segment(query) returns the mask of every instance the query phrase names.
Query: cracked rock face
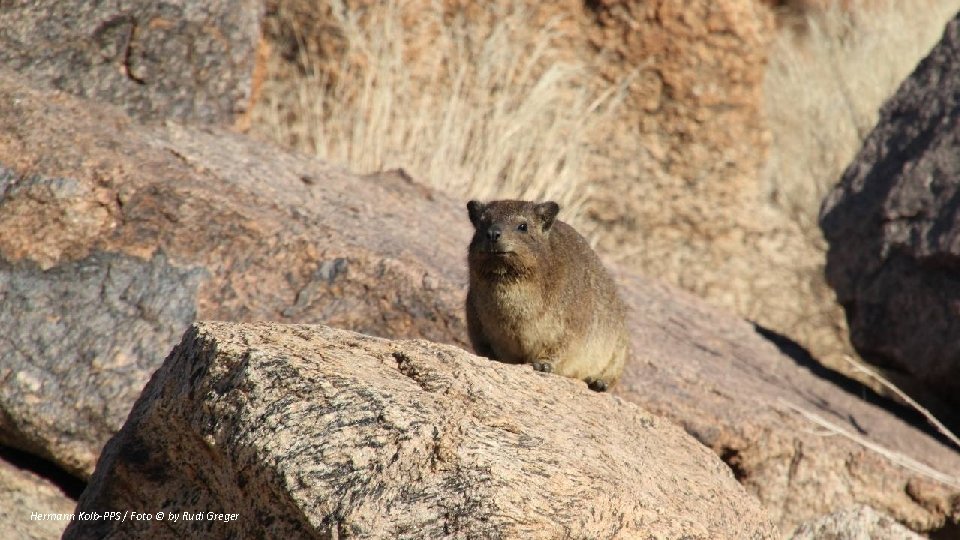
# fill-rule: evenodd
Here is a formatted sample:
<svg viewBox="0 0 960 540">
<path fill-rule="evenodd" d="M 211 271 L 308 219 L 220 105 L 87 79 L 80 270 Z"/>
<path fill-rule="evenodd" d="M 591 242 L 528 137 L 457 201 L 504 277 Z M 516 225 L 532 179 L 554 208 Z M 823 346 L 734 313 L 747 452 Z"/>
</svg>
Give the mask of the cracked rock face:
<svg viewBox="0 0 960 540">
<path fill-rule="evenodd" d="M 411 538 L 596 538 L 652 536 L 666 538 L 779 538 L 776 528 L 718 458 L 675 425 L 613 396 L 591 392 L 580 382 L 478 358 L 454 347 L 423 341 L 389 341 L 324 327 L 262 324 L 197 323 L 149 382 L 122 430 L 105 449 L 77 511 L 103 511 L 147 508 L 176 516 L 159 521 L 74 521 L 65 534 L 66 539 L 170 537 Z M 237 515 L 231 522 L 182 519 L 184 511 Z"/>
<path fill-rule="evenodd" d="M 0 14 L 0 65 L 18 71 L 35 83 L 121 106 L 134 117 L 145 119 L 171 118 L 209 123 L 231 124 L 248 107 L 251 96 L 255 53 L 259 37 L 263 6 L 260 0 L 185 2 L 156 2 L 145 0 L 118 2 L 90 2 L 86 0 L 59 0 L 54 2 L 4 1 Z"/>
<path fill-rule="evenodd" d="M 457 263 L 470 234 L 458 204 L 435 205 L 434 196 L 398 173 L 358 177 L 225 131 L 163 126 L 141 126 L 115 109 L 54 92 L 30 90 L 22 77 L 0 70 L 0 266 L 0 442 L 42 456 L 82 478 L 90 475 L 102 445 L 122 424 L 140 390 L 186 328 L 196 318 L 245 321 L 322 322 L 381 336 L 420 337 L 455 343 L 464 339 L 461 305 L 466 273 L 461 264 L 437 266 L 438 254 L 457 253 Z M 415 234 L 399 224 L 418 223 L 422 230 L 455 231 L 450 224 L 462 222 L 461 235 Z"/>
<path fill-rule="evenodd" d="M 62 465 L 73 471 L 84 471 L 95 459 L 105 437 L 116 431 L 139 392 L 139 384 L 165 356 L 156 345 L 176 341 L 178 329 L 186 326 L 196 317 L 195 295 L 202 271 L 171 266 L 160 253 L 147 261 L 121 254 L 100 252 L 42 271 L 35 263 L 12 264 L 0 262 L 0 332 L 6 342 L 0 346 L 4 356 L 0 377 L 7 382 L 0 387 L 0 398 L 5 414 L 0 415 L 0 442 L 17 446 L 23 437 L 61 459 Z"/>
<path fill-rule="evenodd" d="M 948 402 L 946 410 L 956 411 L 960 393 L 960 282 L 956 279 L 960 263 L 960 53 L 960 17 L 949 23 L 941 40 L 881 110 L 880 120 L 836 188 L 826 197 L 819 222 L 829 244 L 827 276 L 847 314 L 853 343 L 865 359 L 891 371 L 928 396 Z"/>
</svg>

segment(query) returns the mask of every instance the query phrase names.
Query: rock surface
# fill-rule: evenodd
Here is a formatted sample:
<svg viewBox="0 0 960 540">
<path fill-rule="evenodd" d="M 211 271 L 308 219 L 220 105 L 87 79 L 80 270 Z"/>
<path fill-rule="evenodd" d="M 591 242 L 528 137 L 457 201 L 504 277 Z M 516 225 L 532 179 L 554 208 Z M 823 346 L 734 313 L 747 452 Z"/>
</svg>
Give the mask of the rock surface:
<svg viewBox="0 0 960 540">
<path fill-rule="evenodd" d="M 837 366 L 841 354 L 852 352 L 846 339 L 843 315 L 822 278 L 823 252 L 791 216 L 771 204 L 763 179 L 771 137 L 763 112 L 763 82 L 769 49 L 776 28 L 772 9 L 756 0 L 658 0 L 639 2 L 628 0 L 591 1 L 584 32 L 599 57 L 591 61 L 608 81 L 632 76 L 628 101 L 617 121 L 624 125 L 598 133 L 598 152 L 613 161 L 589 187 L 594 196 L 590 216 L 602 226 L 596 234 L 598 248 L 619 258 L 622 264 L 645 275 L 655 276 L 798 341 L 827 365 Z"/>
<path fill-rule="evenodd" d="M 203 2 L 186 0 L 159 2 L 136 0 L 121 2 L 91 2 L 84 0 L 59 0 L 55 2 L 38 2 L 27 0 L 7 0 L 0 10 L 0 67 L 20 72 L 41 86 L 47 86 L 118 105 L 134 116 L 143 119 L 170 118 L 231 125 L 250 104 L 255 57 L 263 9 L 262 0 L 223 1 L 217 0 Z"/>
<path fill-rule="evenodd" d="M 234 537 L 413 537 L 594 538 L 651 536 L 667 538 L 777 538 L 777 530 L 718 458 L 673 424 L 609 395 L 592 393 L 578 382 L 478 358 L 454 347 L 423 341 L 389 341 L 318 326 L 259 324 L 201 323 L 193 327 L 148 384 L 121 432 L 107 445 L 77 511 L 120 511 L 131 509 L 180 515 L 185 511 L 239 514 L 235 521 L 179 520 L 73 522 L 63 538 Z"/>
<path fill-rule="evenodd" d="M 466 278 L 460 264 L 465 243 L 455 236 L 433 234 L 463 219 L 457 207 L 431 204 L 432 195 L 398 173 L 361 178 L 224 131 L 193 130 L 174 126 L 141 127 L 114 109 L 56 93 L 29 90 L 21 78 L 0 71 L 0 231 L 0 396 L 0 442 L 51 459 L 79 476 L 89 475 L 102 445 L 121 425 L 146 380 L 193 319 L 320 322 L 386 336 L 423 337 L 439 341 L 465 340 L 460 305 Z M 409 224 L 415 224 L 431 234 L 410 234 Z M 452 254 L 449 266 L 436 264 Z"/>
<path fill-rule="evenodd" d="M 865 359 L 924 386 L 942 400 L 951 401 L 953 411 L 960 402 L 960 284 L 956 278 L 960 258 L 960 134 L 960 17 L 950 22 L 941 41 L 883 107 L 880 120 L 836 188 L 826 197 L 821 214 L 821 227 L 829 243 L 827 277 L 848 317 L 853 344 Z"/>
<path fill-rule="evenodd" d="M 810 522 L 802 524 L 792 536 L 790 540 L 922 540 L 924 537 L 911 531 L 890 517 L 880 513 L 868 506 L 859 505 L 848 509 L 839 511 Z"/>
<path fill-rule="evenodd" d="M 8 539 L 37 540 L 50 540 L 60 538 L 70 520 L 66 517 L 73 513 L 76 502 L 48 481 L 30 472 L 21 469 L 0 458 L 0 537 Z M 32 513 L 39 514 L 32 520 Z"/>
<path fill-rule="evenodd" d="M 960 519 L 960 454 L 911 424 L 923 422 L 902 410 L 882 408 L 861 386 L 827 372 L 795 345 L 766 331 L 767 340 L 753 326 L 684 293 L 625 274 L 620 281 L 626 302 L 633 310 L 630 324 L 635 355 L 613 393 L 672 419 L 723 458 L 750 492 L 756 495 L 787 535 L 800 523 L 858 503 L 867 504 L 922 532 L 934 531 Z"/>
</svg>

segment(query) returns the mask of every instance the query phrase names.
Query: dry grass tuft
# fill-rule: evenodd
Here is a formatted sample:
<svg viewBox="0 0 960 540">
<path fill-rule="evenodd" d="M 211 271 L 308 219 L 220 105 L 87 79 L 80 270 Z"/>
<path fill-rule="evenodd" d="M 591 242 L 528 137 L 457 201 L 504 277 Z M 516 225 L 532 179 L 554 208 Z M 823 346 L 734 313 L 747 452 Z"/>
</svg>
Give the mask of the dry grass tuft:
<svg viewBox="0 0 960 540">
<path fill-rule="evenodd" d="M 298 61 L 305 69 L 291 94 L 265 91 L 255 124 L 272 130 L 267 135 L 362 174 L 401 166 L 417 179 L 463 198 L 550 198 L 562 203 L 567 219 L 578 214 L 589 194 L 584 159 L 589 152 L 588 134 L 607 118 L 619 101 L 617 88 L 596 89 L 598 78 L 578 59 L 563 58 L 553 47 L 561 20 L 553 19 L 531 34 L 525 2 L 514 2 L 510 8 L 494 8 L 492 30 L 483 35 L 461 15 L 446 14 L 438 3 L 410 18 L 397 0 L 391 0 L 383 7 L 369 11 L 350 9 L 341 1 L 332 0 L 332 15 L 343 32 L 339 37 L 346 61 L 336 65 L 308 53 L 311 47 L 303 46 Z M 416 47 L 419 36 L 436 35 L 432 42 Z M 304 36 L 310 28 L 299 29 Z"/>
</svg>

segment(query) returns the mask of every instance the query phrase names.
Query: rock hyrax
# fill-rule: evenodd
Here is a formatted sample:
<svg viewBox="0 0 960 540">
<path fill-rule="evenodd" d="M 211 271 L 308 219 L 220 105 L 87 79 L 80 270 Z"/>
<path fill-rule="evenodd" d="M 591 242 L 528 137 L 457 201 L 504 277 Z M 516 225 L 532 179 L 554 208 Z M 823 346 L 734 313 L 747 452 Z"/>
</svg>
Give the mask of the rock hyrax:
<svg viewBox="0 0 960 540">
<path fill-rule="evenodd" d="M 466 206 L 475 231 L 468 252 L 470 280 L 466 304 L 466 315 L 470 340 L 476 353 L 503 362 L 532 364 L 534 369 L 584 380 L 592 390 L 602 391 L 613 385 L 621 374 L 629 350 L 625 322 L 625 307 L 617 293 L 615 284 L 586 240 L 569 225 L 556 219 L 559 209 L 557 203 L 504 200 L 485 203 L 471 200 Z"/>
</svg>

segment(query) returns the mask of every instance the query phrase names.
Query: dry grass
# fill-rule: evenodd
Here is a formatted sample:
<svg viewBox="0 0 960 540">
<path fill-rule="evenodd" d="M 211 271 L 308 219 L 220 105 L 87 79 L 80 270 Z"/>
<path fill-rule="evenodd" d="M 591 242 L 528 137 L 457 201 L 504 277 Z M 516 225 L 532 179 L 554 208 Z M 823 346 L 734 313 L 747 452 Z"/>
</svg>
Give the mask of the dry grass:
<svg viewBox="0 0 960 540">
<path fill-rule="evenodd" d="M 531 35 L 524 1 L 493 13 L 492 31 L 481 36 L 462 16 L 449 17 L 439 4 L 417 13 L 415 20 L 404 15 L 401 3 L 391 0 L 374 11 L 351 10 L 342 2 L 330 1 L 347 60 L 333 67 L 319 58 L 303 56 L 298 60 L 305 68 L 291 95 L 265 91 L 256 125 L 270 127 L 270 137 L 297 145 L 303 150 L 362 174 L 401 166 L 415 178 L 461 198 L 550 198 L 563 204 L 566 220 L 577 215 L 589 194 L 584 159 L 589 147 L 588 134 L 603 121 L 618 101 L 615 88 L 595 90 L 597 78 L 577 59 L 563 58 L 552 49 L 561 20 L 553 19 Z M 434 35 L 424 49 L 413 46 L 425 35 Z"/>
<path fill-rule="evenodd" d="M 766 174 L 767 189 L 774 203 L 793 218 L 817 245 L 821 243 L 817 220 L 819 206 L 827 192 L 837 181 L 878 119 L 878 109 L 941 36 L 945 24 L 960 7 L 960 0 L 862 0 L 847 2 L 831 2 L 828 8 L 807 10 L 802 19 L 787 26 L 774 43 L 765 82 L 765 112 L 774 138 Z"/>
</svg>

